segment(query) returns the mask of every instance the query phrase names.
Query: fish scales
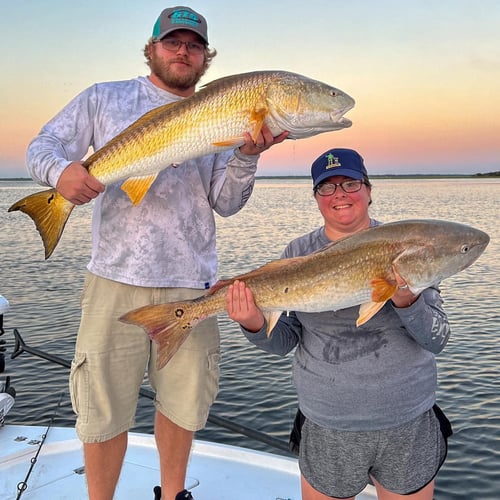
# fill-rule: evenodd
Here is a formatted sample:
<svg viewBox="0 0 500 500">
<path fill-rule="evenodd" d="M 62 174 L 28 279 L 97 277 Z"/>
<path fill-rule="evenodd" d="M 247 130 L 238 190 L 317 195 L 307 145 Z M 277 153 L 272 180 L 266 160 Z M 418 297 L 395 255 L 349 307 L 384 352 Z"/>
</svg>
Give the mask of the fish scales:
<svg viewBox="0 0 500 500">
<path fill-rule="evenodd" d="M 258 73 L 243 81 L 237 78 L 223 79 L 210 84 L 193 98 L 187 99 L 155 109 L 141 118 L 132 128 L 134 148 L 123 147 L 129 140 L 129 128 L 112 141 L 112 147 L 104 149 L 89 158 L 86 163 L 91 173 L 101 181 L 114 182 L 123 178 L 119 168 L 127 166 L 125 172 L 131 175 L 138 165 L 143 174 L 153 173 L 158 163 L 169 164 L 182 162 L 191 157 L 214 153 L 228 148 L 215 145 L 233 139 L 232 147 L 243 144 L 242 131 L 253 131 L 253 115 L 259 111 L 266 112 L 268 108 L 267 99 L 282 103 L 285 108 L 290 108 L 286 103 L 296 99 L 297 87 L 303 92 L 308 90 L 308 85 L 301 85 L 302 79 L 293 78 L 290 82 L 278 80 L 282 73 Z M 285 130 L 269 116 L 268 121 L 274 136 Z M 266 95 L 275 80 L 277 88 Z"/>
<path fill-rule="evenodd" d="M 470 266 L 481 254 L 489 243 L 489 236 L 481 230 L 453 222 L 430 220 L 410 220 L 390 223 L 362 231 L 333 243 L 322 250 L 305 256 L 273 261 L 255 270 L 218 283 L 205 295 L 195 300 L 147 306 L 126 313 L 120 320 L 142 327 L 159 346 L 158 368 L 164 366 L 180 346 L 194 326 L 207 317 L 223 312 L 226 306 L 227 287 L 237 280 L 244 281 L 252 291 L 257 305 L 262 309 L 268 323 L 268 332 L 272 329 L 282 311 L 318 312 L 341 309 L 360 305 L 358 326 L 370 320 L 397 291 L 395 271 L 404 279 L 413 293 L 418 294 L 426 288 L 439 284 L 442 280 Z"/>
</svg>

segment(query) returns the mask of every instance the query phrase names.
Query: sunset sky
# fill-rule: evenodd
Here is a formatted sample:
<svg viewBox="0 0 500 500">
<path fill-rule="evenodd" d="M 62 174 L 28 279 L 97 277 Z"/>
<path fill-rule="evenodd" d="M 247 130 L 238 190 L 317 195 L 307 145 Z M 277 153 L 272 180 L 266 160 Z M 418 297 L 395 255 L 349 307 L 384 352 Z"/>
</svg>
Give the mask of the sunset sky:
<svg viewBox="0 0 500 500">
<path fill-rule="evenodd" d="M 473 173 L 500 171 L 500 2 L 496 0 L 298 0 L 237 2 L 233 0 L 193 1 L 185 3 L 207 17 L 210 43 L 219 52 L 202 83 L 227 75 L 265 69 L 279 69 L 300 73 L 342 89 L 356 100 L 356 107 L 346 115 L 354 122 L 352 128 L 298 141 L 288 141 L 263 154 L 259 164 L 259 175 L 308 175 L 311 161 L 329 147 L 351 147 L 363 154 L 369 173 Z M 2 49 L 0 88 L 0 177 L 27 177 L 25 153 L 28 143 L 44 124 L 78 93 L 95 82 L 126 79 L 149 73 L 141 51 L 162 8 L 177 4 L 156 0 L 88 0 L 84 2 L 22 0 L 15 2 L 3 2 L 0 20 L 0 45 Z"/>
</svg>

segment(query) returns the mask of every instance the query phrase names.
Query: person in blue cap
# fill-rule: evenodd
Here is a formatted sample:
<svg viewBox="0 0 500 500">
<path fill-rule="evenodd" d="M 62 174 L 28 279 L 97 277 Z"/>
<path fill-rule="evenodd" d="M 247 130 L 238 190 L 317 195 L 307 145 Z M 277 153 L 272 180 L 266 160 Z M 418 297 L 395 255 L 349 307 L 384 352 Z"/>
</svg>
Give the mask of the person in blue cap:
<svg viewBox="0 0 500 500">
<path fill-rule="evenodd" d="M 245 144 L 233 151 L 205 156 L 162 170 L 139 206 L 133 206 L 116 183 L 106 188 L 81 165 L 90 147 L 97 150 L 151 109 L 191 96 L 216 54 L 209 44 L 206 19 L 185 5 L 163 9 L 154 25 L 151 38 L 144 47 L 144 54 L 151 73 L 130 80 L 95 84 L 76 97 L 44 126 L 27 150 L 27 166 L 35 182 L 55 188 L 72 203 L 80 205 L 95 199 L 92 221 L 92 253 L 83 290 L 81 320 L 70 377 L 71 398 L 77 418 L 76 431 L 83 444 L 89 500 L 112 500 L 125 456 L 128 431 L 134 424 L 138 395 L 147 367 L 149 381 L 155 391 L 155 435 L 160 459 L 161 487 L 155 487 L 155 496 L 164 500 L 186 500 L 193 497 L 185 488 L 186 470 L 194 432 L 204 427 L 218 388 L 219 332 L 215 318 L 199 325 L 164 369 L 156 370 L 156 346 L 140 328 L 122 323 L 117 319 L 128 311 L 148 304 L 195 298 L 216 282 L 217 267 L 215 213 L 225 217 L 232 215 L 244 206 L 252 191 L 259 154 L 286 138 L 286 132 L 275 138 L 265 126 L 254 142 L 248 134 Z"/>
<path fill-rule="evenodd" d="M 290 312 L 282 314 L 268 339 L 266 321 L 261 310 L 256 307 L 251 290 L 241 281 L 230 286 L 227 295 L 227 310 L 230 318 L 239 322 L 247 339 L 267 352 L 285 355 L 294 349 L 293 378 L 298 397 L 299 407 L 290 440 L 291 449 L 298 452 L 301 473 L 302 500 L 353 499 L 371 482 L 375 485 L 379 499 L 433 500 L 434 478 L 446 458 L 448 437 L 451 433 L 450 423 L 435 403 L 437 379 L 435 356 L 446 346 L 450 331 L 439 290 L 432 287 L 415 296 L 401 277 L 397 275 L 398 291 L 370 321 L 357 328 L 358 307 L 319 313 Z M 320 155 L 312 164 L 313 193 L 324 222 L 322 226 L 290 242 L 283 254 L 283 258 L 307 255 L 339 239 L 381 224 L 369 216 L 372 188 L 363 159 L 355 149 L 334 148 Z"/>
</svg>

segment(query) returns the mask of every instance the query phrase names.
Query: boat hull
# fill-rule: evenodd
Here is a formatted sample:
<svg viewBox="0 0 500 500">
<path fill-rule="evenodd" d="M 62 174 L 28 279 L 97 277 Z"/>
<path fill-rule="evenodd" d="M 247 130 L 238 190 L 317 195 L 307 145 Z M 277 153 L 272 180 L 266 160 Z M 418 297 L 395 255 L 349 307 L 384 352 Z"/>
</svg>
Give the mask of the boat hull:
<svg viewBox="0 0 500 500">
<path fill-rule="evenodd" d="M 87 500 L 82 447 L 73 429 L 69 428 L 14 425 L 7 425 L 0 428 L 0 497 L 4 500 L 15 500 L 23 481 L 27 484 L 21 500 Z M 187 473 L 186 486 L 197 500 L 236 500 L 277 499 L 300 500 L 300 475 L 296 459 L 235 446 L 196 440 L 193 446 Z M 154 437 L 148 434 L 130 433 L 128 448 L 114 500 L 135 500 L 139 498 L 153 498 L 152 488 L 159 483 L 160 473 Z M 376 498 L 373 490 L 365 490 L 358 500 L 367 500 Z M 39 450 L 39 454 L 28 477 L 32 459 Z M 44 433 L 47 437 L 40 447 Z"/>
</svg>

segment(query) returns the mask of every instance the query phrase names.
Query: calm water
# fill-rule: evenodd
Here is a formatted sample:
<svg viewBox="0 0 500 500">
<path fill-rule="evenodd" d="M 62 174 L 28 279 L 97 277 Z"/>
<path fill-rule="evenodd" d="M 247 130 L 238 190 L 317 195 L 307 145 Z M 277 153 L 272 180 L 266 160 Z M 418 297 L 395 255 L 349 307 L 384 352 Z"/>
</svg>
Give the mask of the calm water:
<svg viewBox="0 0 500 500">
<path fill-rule="evenodd" d="M 442 291 L 453 332 L 446 349 L 438 357 L 440 387 L 438 394 L 439 403 L 452 421 L 455 433 L 451 440 L 448 459 L 437 479 L 436 500 L 500 499 L 500 293 L 498 288 L 500 243 L 499 215 L 500 181 L 483 179 L 433 180 L 374 180 L 371 215 L 386 222 L 411 218 L 437 218 L 469 224 L 488 232 L 492 240 L 486 251 L 473 266 L 443 282 Z M 40 188 L 29 182 L 0 182 L 0 293 L 10 300 L 11 310 L 3 317 L 9 354 L 13 344 L 12 328 L 18 328 L 27 344 L 66 359 L 71 359 L 79 318 L 79 297 L 90 247 L 90 207 L 76 207 L 57 249 L 49 261 L 44 262 L 42 243 L 30 219 L 22 213 L 7 213 L 7 208 L 15 201 Z M 320 217 L 311 194 L 309 182 L 304 180 L 263 180 L 258 180 L 253 196 L 242 212 L 228 219 L 218 218 L 220 278 L 248 271 L 278 256 L 289 240 L 318 226 Z M 214 414 L 285 440 L 296 408 L 295 396 L 290 380 L 290 357 L 280 358 L 264 354 L 249 344 L 226 316 L 221 316 L 222 352 L 220 395 L 213 409 Z M 9 422 L 47 424 L 55 412 L 61 393 L 65 393 L 55 419 L 56 425 L 72 425 L 73 417 L 67 393 L 67 369 L 25 354 L 13 360 L 7 359 L 7 370 L 18 393 L 16 404 L 8 416 Z M 265 445 L 209 425 L 197 437 L 273 451 Z M 150 400 L 142 399 L 139 406 L 136 431 L 152 432 L 152 412 Z"/>
</svg>

